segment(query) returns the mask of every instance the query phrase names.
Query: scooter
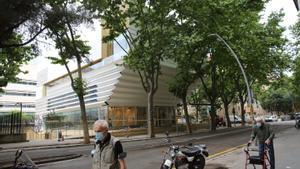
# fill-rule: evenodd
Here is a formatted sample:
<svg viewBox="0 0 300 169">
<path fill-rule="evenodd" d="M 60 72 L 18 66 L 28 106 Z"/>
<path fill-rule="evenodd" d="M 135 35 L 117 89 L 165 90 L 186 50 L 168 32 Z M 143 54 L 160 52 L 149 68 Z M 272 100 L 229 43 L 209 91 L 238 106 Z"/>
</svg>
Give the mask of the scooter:
<svg viewBox="0 0 300 169">
<path fill-rule="evenodd" d="M 36 165 L 31 159 L 23 150 L 19 149 L 18 149 L 15 154 L 15 158 L 14 162 L 13 169 L 38 169 L 38 167 Z"/>
<path fill-rule="evenodd" d="M 164 140 L 171 144 L 168 149 L 169 150 L 165 152 L 163 159 L 160 169 L 204 169 L 205 165 L 205 157 L 209 156 L 206 145 L 192 145 L 191 143 L 187 146 L 183 146 L 173 145 L 170 138 L 168 138 Z"/>
</svg>

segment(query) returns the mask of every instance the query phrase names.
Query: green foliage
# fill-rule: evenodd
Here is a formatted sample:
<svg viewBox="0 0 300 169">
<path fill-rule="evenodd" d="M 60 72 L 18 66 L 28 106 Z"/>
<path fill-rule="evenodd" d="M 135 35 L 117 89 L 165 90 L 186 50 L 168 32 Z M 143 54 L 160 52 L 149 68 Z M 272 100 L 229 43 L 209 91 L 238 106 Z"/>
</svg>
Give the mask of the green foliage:
<svg viewBox="0 0 300 169">
<path fill-rule="evenodd" d="M 173 94 L 179 98 L 186 98 L 187 96 L 187 92 L 189 87 L 195 80 L 195 75 L 193 74 L 189 74 L 189 72 L 185 71 L 184 73 L 183 71 L 179 73 L 169 82 L 169 92 L 173 93 Z M 187 70 L 186 68 L 185 70 Z"/>
<path fill-rule="evenodd" d="M 140 0 L 136 1 L 127 0 L 121 1 L 117 1 L 103 0 L 99 1 L 91 0 L 86 0 L 84 4 L 94 11 L 97 11 L 102 21 L 102 26 L 109 31 L 109 35 L 103 38 L 104 41 L 115 41 L 117 37 L 123 38 L 127 43 L 130 49 L 125 49 L 125 46 L 121 46 L 126 53 L 125 62 L 130 68 L 139 74 L 144 89 L 148 95 L 148 115 L 150 123 L 148 125 L 150 130 L 152 130 L 153 120 L 153 96 L 158 88 L 158 78 L 161 73 L 161 67 L 160 63 L 166 58 L 170 57 L 170 52 L 169 48 L 171 36 L 174 32 L 169 29 L 170 25 L 173 24 L 174 15 L 170 14 L 172 10 L 172 6 L 176 1 L 169 0 L 147 1 Z M 150 136 L 153 137 L 154 135 L 152 131 L 149 132 Z"/>
<path fill-rule="evenodd" d="M 35 45 L 30 45 L 32 46 L 27 46 L 12 48 L 6 48 L 0 49 L 0 88 L 6 86 L 7 82 L 14 82 L 18 79 L 15 77 L 20 73 L 27 73 L 20 69 L 21 65 L 26 64 L 28 61 L 37 56 L 38 51 L 37 51 Z M 10 42 L 15 43 L 20 43 L 21 41 L 21 37 L 17 35 L 15 35 L 14 39 L 10 39 L 9 43 Z"/>
<path fill-rule="evenodd" d="M 292 81 L 293 83 L 293 78 L 285 76 L 279 80 L 274 82 L 269 85 L 264 87 L 263 89 L 259 88 L 253 88 L 259 91 L 257 95 L 257 99 L 261 101 L 263 108 L 271 112 L 289 113 L 294 111 L 297 101 L 298 103 L 297 98 L 294 92 L 293 91 L 293 86 Z"/>
<path fill-rule="evenodd" d="M 55 46 L 59 51 L 59 57 L 49 57 L 52 61 L 52 63 L 64 65 L 68 72 L 69 77 L 71 82 L 71 86 L 73 90 L 76 94 L 78 98 L 81 111 L 81 118 L 84 136 L 84 143 L 89 144 L 90 142 L 86 112 L 84 96 L 86 94 L 85 89 L 87 85 L 83 79 L 82 70 L 82 64 L 84 59 L 88 59 L 89 52 L 91 48 L 83 41 L 78 33 L 77 29 L 82 23 L 88 24 L 92 23 L 93 14 L 92 14 L 87 10 L 79 3 L 75 0 L 63 0 L 59 1 L 53 0 L 49 0 L 49 10 L 46 15 L 48 19 L 44 21 L 48 31 L 47 36 L 54 40 Z M 68 63 L 73 60 L 75 60 L 77 66 L 77 70 L 72 72 L 69 67 Z"/>
<path fill-rule="evenodd" d="M 78 96 L 83 96 L 85 93 L 86 84 L 82 78 L 81 71 L 81 64 L 83 61 L 83 59 L 88 57 L 91 48 L 88 46 L 86 41 L 83 41 L 79 35 L 76 35 L 76 28 L 83 23 L 90 23 L 92 16 L 78 5 L 75 5 L 76 1 L 54 1 L 50 3 L 52 5 L 51 8 L 47 14 L 47 19 L 45 22 L 45 24 L 48 29 L 48 36 L 55 41 L 56 47 L 59 51 L 59 57 L 48 57 L 52 62 L 53 64 L 57 64 L 65 66 L 68 71 L 71 80 L 72 86 L 74 90 Z M 77 63 L 77 69 L 78 77 L 74 78 L 72 73 L 69 68 L 68 63 L 74 59 Z"/>
<path fill-rule="evenodd" d="M 51 129 L 61 128 L 64 127 L 65 122 L 64 124 L 63 122 L 65 118 L 66 118 L 66 116 L 58 114 L 47 114 L 44 118 L 46 130 Z"/>
<path fill-rule="evenodd" d="M 23 41 L 14 42 L 13 40 L 16 39 L 16 36 L 21 37 L 24 32 L 28 35 L 33 36 L 40 33 L 40 28 L 41 24 L 40 21 L 43 17 L 43 13 L 45 5 L 45 1 L 35 0 L 24 0 L 12 1 L 0 0 L 0 21 L 1 19 L 0 26 L 0 48 L 14 47 L 18 47 L 23 45 L 16 45 L 24 43 Z M 19 28 L 22 27 L 22 29 Z"/>
<path fill-rule="evenodd" d="M 74 81 L 74 87 L 75 91 L 77 94 L 78 95 L 84 95 L 86 94 L 86 90 L 85 90 L 87 86 L 87 84 L 84 80 L 79 78 L 75 78 Z"/>
</svg>

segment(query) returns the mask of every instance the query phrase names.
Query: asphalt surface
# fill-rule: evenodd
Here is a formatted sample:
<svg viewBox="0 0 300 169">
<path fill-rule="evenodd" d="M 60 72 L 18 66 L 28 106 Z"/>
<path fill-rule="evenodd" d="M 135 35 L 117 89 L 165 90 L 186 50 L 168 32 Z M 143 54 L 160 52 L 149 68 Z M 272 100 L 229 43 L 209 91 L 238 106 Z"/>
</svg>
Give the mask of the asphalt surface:
<svg viewBox="0 0 300 169">
<path fill-rule="evenodd" d="M 167 146 L 166 146 L 162 139 L 154 139 L 156 140 L 145 141 L 127 142 L 123 144 L 125 151 L 127 151 L 128 155 L 126 159 L 127 167 L 129 169 L 152 169 L 159 168 L 163 155 L 162 151 L 167 150 Z M 249 139 L 250 132 L 251 128 L 245 128 L 230 132 L 212 133 L 205 135 L 199 136 L 196 134 L 183 137 L 172 138 L 173 142 L 184 144 L 185 143 L 192 142 L 195 144 L 206 144 L 208 148 L 210 154 L 214 154 L 222 152 L 230 148 L 234 147 L 239 146 L 246 143 Z M 83 147 L 79 147 L 69 148 L 58 150 L 52 150 L 33 151 L 28 153 L 34 160 L 34 156 L 42 153 L 47 154 L 51 151 L 51 154 L 56 152 L 57 153 L 82 153 L 82 157 L 71 160 L 38 165 L 40 169 L 69 169 L 74 168 L 83 169 L 87 169 L 91 168 L 91 158 L 89 155 L 92 148 L 91 146 L 85 146 Z M 292 125 L 284 123 L 277 123 L 274 126 L 274 131 L 279 132 L 284 131 L 293 127 Z M 208 168 L 213 168 L 215 164 L 208 164 Z M 160 142 L 161 146 L 158 145 Z"/>
<path fill-rule="evenodd" d="M 275 158 L 276 168 L 279 169 L 299 169 L 300 163 L 299 157 L 300 151 L 300 147 L 299 149 L 300 143 L 299 144 L 300 136 L 300 130 L 292 127 L 278 134 L 277 133 L 277 137 L 274 141 L 275 154 Z M 245 153 L 242 147 L 231 152 L 217 157 L 213 159 L 208 160 L 208 162 L 207 169 L 209 169 L 209 166 L 219 166 L 223 168 L 224 169 L 240 169 L 245 167 L 246 157 Z M 257 154 L 257 152 L 251 152 L 252 156 L 253 155 Z M 252 169 L 253 167 L 249 165 L 248 164 L 248 169 Z M 257 168 L 261 168 L 261 166 L 257 166 Z"/>
<path fill-rule="evenodd" d="M 93 145 L 81 145 L 75 144 L 74 146 L 70 145 L 62 146 L 64 145 L 56 146 L 32 147 L 27 147 L 23 149 L 31 158 L 35 162 L 38 164 L 47 162 L 51 162 L 55 161 L 51 159 L 56 158 L 54 159 L 66 157 L 68 159 L 73 156 L 77 156 L 80 155 L 84 157 L 90 155 L 90 151 L 93 149 Z M 225 129 L 219 130 L 215 132 L 203 132 L 191 135 L 181 136 L 171 138 L 174 140 L 171 142 L 178 144 L 183 144 L 187 142 L 192 142 L 197 139 L 202 138 L 213 137 L 217 135 L 222 135 L 230 133 L 241 132 L 249 130 L 249 126 L 248 128 L 239 128 Z M 122 143 L 124 148 L 128 152 L 143 149 L 152 149 L 158 147 L 166 146 L 169 144 L 165 142 L 163 138 L 156 138 L 149 140 L 127 141 Z M 11 149 L 5 149 L 0 151 L 0 169 L 10 165 L 13 163 L 16 150 L 15 147 Z"/>
</svg>

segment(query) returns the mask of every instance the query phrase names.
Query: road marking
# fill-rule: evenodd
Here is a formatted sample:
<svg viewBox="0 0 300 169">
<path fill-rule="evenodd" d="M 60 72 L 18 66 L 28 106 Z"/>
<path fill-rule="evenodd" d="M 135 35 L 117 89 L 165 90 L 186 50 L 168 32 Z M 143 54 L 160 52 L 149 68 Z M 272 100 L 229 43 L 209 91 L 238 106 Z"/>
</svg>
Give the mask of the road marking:
<svg viewBox="0 0 300 169">
<path fill-rule="evenodd" d="M 223 151 L 219 152 L 209 156 L 208 160 L 211 160 L 216 157 L 229 153 L 241 148 L 246 146 L 246 144 L 243 144 L 241 145 L 227 149 Z"/>
</svg>

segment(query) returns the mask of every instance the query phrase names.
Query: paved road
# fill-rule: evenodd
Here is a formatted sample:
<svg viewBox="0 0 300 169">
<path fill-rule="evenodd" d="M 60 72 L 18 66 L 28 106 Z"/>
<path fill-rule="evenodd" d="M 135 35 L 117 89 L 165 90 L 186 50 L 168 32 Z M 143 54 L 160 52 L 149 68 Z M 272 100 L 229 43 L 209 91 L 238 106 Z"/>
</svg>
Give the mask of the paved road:
<svg viewBox="0 0 300 169">
<path fill-rule="evenodd" d="M 132 143 L 128 143 L 127 142 L 128 146 L 124 146 L 127 152 L 128 152 L 128 156 L 126 160 L 128 169 L 152 169 L 159 168 L 162 156 L 162 151 L 167 149 L 166 145 L 165 147 L 155 148 L 140 150 L 134 150 Z M 209 154 L 214 154 L 245 143 L 249 140 L 250 129 L 244 129 L 234 133 L 223 135 L 218 135 L 213 137 L 201 139 L 201 140 L 192 141 L 196 137 L 192 135 L 184 139 L 188 139 L 195 144 L 199 143 L 207 145 L 209 150 Z M 91 159 L 86 152 L 83 157 L 77 159 L 60 162 L 44 164 L 39 166 L 42 169 L 71 169 L 76 168 L 83 169 L 87 169 L 91 168 Z M 283 131 L 292 127 L 291 123 L 277 123 L 274 127 L 276 131 Z M 212 168 L 216 166 L 216 165 L 210 163 L 207 168 Z M 177 141 L 184 138 L 173 139 Z"/>
<path fill-rule="evenodd" d="M 299 144 L 300 136 L 300 130 L 295 128 L 290 128 L 278 134 L 277 133 L 277 137 L 274 142 L 275 149 L 276 167 L 276 168 L 281 169 L 299 169 L 300 163 L 299 157 L 300 151 L 300 142 Z M 208 166 L 219 166 L 223 168 L 224 169 L 239 169 L 244 168 L 245 162 L 245 154 L 242 148 L 237 150 L 210 160 L 208 162 Z M 251 169 L 254 167 L 250 166 L 247 168 Z M 259 165 L 258 168 L 262 168 Z"/>
<path fill-rule="evenodd" d="M 60 156 L 64 157 L 70 155 L 78 155 L 89 156 L 90 152 L 93 147 L 92 145 L 80 145 L 76 144 L 75 147 L 69 147 L 59 146 L 49 147 L 33 148 L 25 149 L 25 152 L 35 161 L 46 159 L 51 159 L 56 156 Z M 223 135 L 229 132 L 232 133 L 236 132 L 239 133 L 250 129 L 248 128 L 237 128 L 235 129 L 227 129 L 219 130 L 215 132 L 203 132 L 191 135 L 185 136 L 176 137 L 172 138 L 174 143 L 180 143 L 191 142 L 191 140 L 196 140 L 200 138 L 204 138 L 211 137 L 218 135 Z M 156 138 L 156 139 L 125 142 L 123 142 L 123 146 L 124 146 L 127 152 L 135 150 L 144 149 L 146 148 L 149 149 L 156 147 L 160 147 L 168 144 L 164 142 L 162 138 Z M 9 149 L 0 151 L 0 168 L 6 164 L 12 164 L 14 156 L 16 149 Z"/>
</svg>

